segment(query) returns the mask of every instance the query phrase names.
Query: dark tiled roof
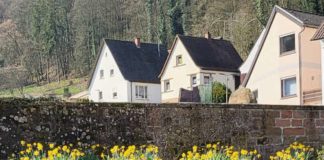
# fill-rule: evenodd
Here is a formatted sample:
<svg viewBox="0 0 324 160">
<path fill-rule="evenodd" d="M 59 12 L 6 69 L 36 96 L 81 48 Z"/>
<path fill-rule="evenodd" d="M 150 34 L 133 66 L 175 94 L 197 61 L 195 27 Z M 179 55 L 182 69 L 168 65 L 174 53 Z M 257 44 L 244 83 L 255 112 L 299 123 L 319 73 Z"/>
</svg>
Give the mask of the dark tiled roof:
<svg viewBox="0 0 324 160">
<path fill-rule="evenodd" d="M 196 65 L 201 68 L 207 70 L 212 70 L 227 71 L 238 72 L 238 69 L 242 63 L 242 59 L 241 58 L 231 43 L 231 42 L 225 40 L 219 39 L 209 39 L 200 37 L 180 36 L 178 37 L 182 42 L 186 48 Z"/>
<path fill-rule="evenodd" d="M 158 76 L 162 68 L 167 56 L 167 50 L 165 46 L 161 45 L 145 43 L 141 43 L 140 48 L 137 48 L 134 42 L 114 40 L 104 39 L 113 56 L 122 74 L 126 80 L 133 82 L 159 83 L 161 82 Z"/>
<path fill-rule="evenodd" d="M 306 25 L 316 27 L 320 26 L 320 25 L 324 20 L 324 16 L 317 15 L 312 13 L 309 13 L 301 11 L 292 10 L 288 9 L 283 9 L 287 11 L 294 16 L 300 20 Z"/>
<path fill-rule="evenodd" d="M 313 40 L 317 40 L 324 39 L 324 23 L 322 23 L 322 24 L 318 29 L 312 39 Z"/>
</svg>

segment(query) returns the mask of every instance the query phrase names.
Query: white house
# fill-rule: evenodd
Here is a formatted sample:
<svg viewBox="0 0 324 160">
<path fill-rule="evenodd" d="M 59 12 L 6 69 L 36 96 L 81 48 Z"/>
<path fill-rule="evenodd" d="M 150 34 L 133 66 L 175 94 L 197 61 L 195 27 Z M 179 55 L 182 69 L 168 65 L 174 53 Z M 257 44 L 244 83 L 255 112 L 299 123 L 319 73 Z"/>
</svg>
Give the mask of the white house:
<svg viewBox="0 0 324 160">
<path fill-rule="evenodd" d="M 160 75 L 161 79 L 162 101 L 164 103 L 174 103 L 181 102 L 181 89 L 192 91 L 194 87 L 205 84 L 209 84 L 210 82 L 217 81 L 226 85 L 233 92 L 240 83 L 239 78 L 239 67 L 242 63 L 242 60 L 237 52 L 231 43 L 221 38 L 213 39 L 208 32 L 204 37 L 199 37 L 183 36 L 179 35 L 176 37 L 170 52 L 162 70 Z"/>
<path fill-rule="evenodd" d="M 165 46 L 156 44 L 141 43 L 139 38 L 135 38 L 134 42 L 114 40 L 104 39 L 102 43 L 98 57 L 96 61 L 95 68 L 92 72 L 91 77 L 88 84 L 89 100 L 96 102 L 113 102 L 146 103 L 161 103 L 161 91 L 160 80 L 158 76 L 167 56 L 167 50 Z"/>
</svg>

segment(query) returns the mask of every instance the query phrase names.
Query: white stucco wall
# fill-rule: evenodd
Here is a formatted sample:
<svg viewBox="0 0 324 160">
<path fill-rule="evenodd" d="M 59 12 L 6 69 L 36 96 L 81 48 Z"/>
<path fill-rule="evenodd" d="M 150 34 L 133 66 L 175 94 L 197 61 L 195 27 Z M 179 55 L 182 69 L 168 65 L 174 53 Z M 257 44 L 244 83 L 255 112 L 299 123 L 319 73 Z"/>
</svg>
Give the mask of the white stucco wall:
<svg viewBox="0 0 324 160">
<path fill-rule="evenodd" d="M 161 88 L 160 84 L 144 83 L 130 82 L 127 80 L 125 80 L 118 67 L 107 45 L 104 45 L 100 54 L 101 54 L 94 73 L 92 81 L 89 88 L 89 100 L 96 102 L 124 102 L 147 103 L 161 103 Z M 148 87 L 148 98 L 144 100 L 136 99 L 135 92 L 135 85 L 142 85 Z M 100 80 L 100 70 L 104 70 L 104 78 Z M 99 100 L 99 91 L 102 91 L 103 95 L 103 99 Z M 112 68 L 114 71 L 114 75 L 110 77 L 110 71 Z M 117 98 L 113 98 L 113 93 L 117 91 Z M 132 95 L 131 93 L 132 90 Z"/>
<path fill-rule="evenodd" d="M 129 93 L 132 93 L 132 97 L 131 95 L 128 96 L 133 98 L 128 100 L 130 101 L 128 102 L 141 103 L 161 103 L 161 86 L 160 84 L 146 83 L 133 82 L 129 82 Z M 136 96 L 136 86 L 147 86 L 147 99 L 137 99 Z M 132 90 L 131 88 L 132 86 Z"/>
<path fill-rule="evenodd" d="M 199 74 L 200 70 L 195 64 L 187 52 L 184 46 L 180 40 L 177 40 L 172 53 L 170 53 L 171 55 L 164 71 L 164 72 L 161 77 L 161 86 L 162 98 L 162 102 L 169 103 L 174 102 L 178 102 L 179 98 L 179 89 L 182 88 L 186 89 L 190 89 L 191 83 L 190 79 L 190 75 L 195 74 Z M 176 58 L 178 55 L 182 55 L 183 63 L 184 64 L 180 66 L 176 66 Z M 164 90 L 164 81 L 169 79 L 170 83 L 170 91 L 166 92 Z M 201 78 L 197 77 L 197 81 L 199 84 L 200 79 Z"/>
<path fill-rule="evenodd" d="M 281 14 L 277 13 L 275 17 L 269 32 L 254 68 L 246 87 L 251 89 L 251 91 L 258 90 L 258 103 L 263 104 L 287 104 L 296 105 L 300 104 L 300 95 L 299 68 L 299 39 L 298 34 L 302 31 L 302 27 L 298 26 L 298 25 Z M 290 77 L 295 75 L 297 90 L 296 88 L 297 96 L 288 98 L 281 98 L 281 79 L 286 77 Z M 294 33 L 295 35 L 295 53 L 287 55 L 280 55 L 280 36 L 281 36 Z"/>
<path fill-rule="evenodd" d="M 95 102 L 128 102 L 128 81 L 125 80 L 118 67 L 111 53 L 106 44 L 105 44 L 102 49 L 101 54 L 94 73 L 92 81 L 89 88 L 89 99 Z M 100 70 L 104 70 L 104 78 L 100 80 Z M 103 91 L 103 99 L 99 100 L 99 91 Z M 110 77 L 110 70 L 114 68 L 114 76 Z M 113 92 L 117 92 L 117 97 L 115 100 L 113 97 Z"/>
<path fill-rule="evenodd" d="M 213 77 L 211 80 L 220 82 L 226 85 L 227 83 L 229 87 L 233 92 L 235 89 L 235 80 L 233 76 L 234 73 L 229 72 L 209 71 L 202 70 L 198 67 L 197 67 L 187 51 L 185 47 L 181 41 L 177 40 L 170 58 L 163 73 L 161 77 L 161 81 L 162 103 L 174 103 L 179 102 L 180 94 L 179 92 L 181 88 L 185 89 L 190 90 L 192 89 L 191 82 L 191 76 L 196 74 L 197 78 L 197 85 L 203 84 L 204 82 L 203 78 L 205 74 L 209 74 Z M 164 84 L 165 80 L 170 80 L 170 91 L 164 92 Z M 182 55 L 183 65 L 176 66 L 176 58 L 178 55 Z M 228 79 L 228 84 L 225 80 Z"/>
</svg>

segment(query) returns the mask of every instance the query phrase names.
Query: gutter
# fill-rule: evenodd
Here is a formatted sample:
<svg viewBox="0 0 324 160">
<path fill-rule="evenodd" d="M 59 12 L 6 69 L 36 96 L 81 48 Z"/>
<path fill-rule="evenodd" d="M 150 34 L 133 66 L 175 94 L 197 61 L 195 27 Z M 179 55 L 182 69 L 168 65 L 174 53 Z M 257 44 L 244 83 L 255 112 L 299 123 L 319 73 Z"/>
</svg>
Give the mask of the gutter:
<svg viewBox="0 0 324 160">
<path fill-rule="evenodd" d="M 305 31 L 306 27 L 304 25 L 302 29 L 300 33 L 299 31 L 298 37 L 299 45 L 298 49 L 299 47 L 299 82 L 300 98 L 300 105 L 304 104 L 303 103 L 303 97 L 302 82 L 302 62 L 301 58 L 302 60 L 301 53 L 301 34 Z"/>
</svg>

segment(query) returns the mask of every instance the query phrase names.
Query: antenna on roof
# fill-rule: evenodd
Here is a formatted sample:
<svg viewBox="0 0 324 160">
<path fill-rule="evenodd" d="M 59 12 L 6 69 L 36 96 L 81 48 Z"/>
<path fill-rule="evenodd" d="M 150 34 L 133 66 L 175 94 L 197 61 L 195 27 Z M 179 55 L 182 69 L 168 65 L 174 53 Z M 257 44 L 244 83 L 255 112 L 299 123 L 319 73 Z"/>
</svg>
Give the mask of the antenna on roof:
<svg viewBox="0 0 324 160">
<path fill-rule="evenodd" d="M 159 57 L 161 57 L 160 52 L 160 44 L 158 40 L 158 51 Z"/>
</svg>

